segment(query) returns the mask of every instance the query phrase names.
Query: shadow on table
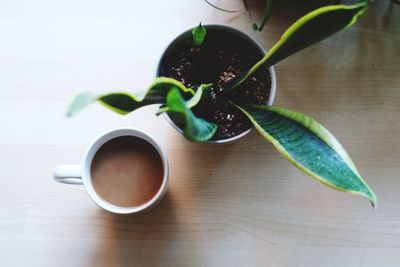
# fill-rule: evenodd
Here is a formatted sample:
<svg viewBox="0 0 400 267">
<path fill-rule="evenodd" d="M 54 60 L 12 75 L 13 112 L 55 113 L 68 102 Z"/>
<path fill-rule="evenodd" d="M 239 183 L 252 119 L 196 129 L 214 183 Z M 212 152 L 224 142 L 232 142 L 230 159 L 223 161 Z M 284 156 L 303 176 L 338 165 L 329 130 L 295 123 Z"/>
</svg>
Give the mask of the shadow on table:
<svg viewBox="0 0 400 267">
<path fill-rule="evenodd" d="M 250 190 L 259 190 L 255 188 L 261 184 L 249 184 L 247 179 L 255 178 L 257 180 L 271 168 L 281 168 L 275 164 L 270 166 L 271 158 L 279 157 L 272 145 L 266 140 L 254 129 L 252 132 L 236 142 L 222 145 L 200 144 L 190 142 L 182 138 L 179 143 L 184 146 L 178 149 L 175 153 L 170 153 L 171 165 L 171 182 L 169 190 L 181 200 L 185 199 L 192 202 L 205 201 L 218 203 L 219 200 L 234 203 L 238 201 L 237 194 L 243 192 L 244 187 Z M 269 175 L 265 175 L 263 187 L 271 179 L 276 178 Z M 266 194 L 270 193 L 271 188 L 265 188 Z M 286 170 L 287 164 L 285 166 L 284 173 Z"/>
<path fill-rule="evenodd" d="M 265 154 L 272 152 L 273 148 L 254 131 L 239 142 L 221 146 L 191 143 L 180 137 L 176 139 L 172 134 L 170 142 L 173 146 L 167 148 L 170 161 L 170 184 L 166 194 L 159 204 L 147 212 L 137 215 L 114 215 L 102 210 L 98 212 L 98 220 L 101 224 L 98 245 L 92 258 L 93 265 L 142 266 L 146 265 L 161 266 L 167 262 L 177 262 L 185 266 L 190 266 L 191 261 L 201 261 L 205 259 L 193 259 L 193 253 L 185 253 L 185 249 L 201 249 L 203 242 L 211 241 L 224 243 L 228 240 L 232 241 L 237 239 L 236 235 L 225 231 L 224 227 L 230 227 L 236 230 L 235 226 L 225 226 L 226 220 L 241 210 L 240 200 L 237 193 L 253 195 L 254 191 L 261 190 L 268 196 L 275 190 L 281 189 L 261 186 L 257 184 L 251 185 L 243 178 L 242 173 L 259 172 L 258 168 L 265 168 Z M 244 192 L 242 187 L 245 183 L 249 193 Z M 203 253 L 194 253 L 200 257 Z M 233 161 L 241 164 L 232 165 Z"/>
<path fill-rule="evenodd" d="M 120 215 L 112 214 L 103 210 L 99 210 L 98 217 L 102 223 L 100 237 L 96 253 L 92 258 L 94 266 L 145 266 L 146 263 L 152 262 L 156 264 L 166 255 L 159 255 L 166 252 L 170 243 L 174 241 L 176 229 L 178 223 L 175 214 L 175 207 L 170 194 L 168 191 L 159 204 L 146 212 L 136 215 Z"/>
</svg>

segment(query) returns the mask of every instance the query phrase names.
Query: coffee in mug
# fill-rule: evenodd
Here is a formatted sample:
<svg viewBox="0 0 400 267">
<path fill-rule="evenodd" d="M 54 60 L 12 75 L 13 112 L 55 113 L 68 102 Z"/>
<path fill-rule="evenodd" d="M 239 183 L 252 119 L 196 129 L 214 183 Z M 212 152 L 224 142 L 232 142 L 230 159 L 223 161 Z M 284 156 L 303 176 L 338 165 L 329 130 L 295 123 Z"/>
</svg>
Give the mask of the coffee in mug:
<svg viewBox="0 0 400 267">
<path fill-rule="evenodd" d="M 157 202 L 165 193 L 168 179 L 168 164 L 166 154 L 158 144 L 149 136 L 141 131 L 133 129 L 118 129 L 109 132 L 101 136 L 89 147 L 82 165 L 62 165 L 56 168 L 54 172 L 54 177 L 56 181 L 70 184 L 83 184 L 91 197 L 98 205 L 111 212 L 127 214 L 139 212 L 148 208 Z"/>
<path fill-rule="evenodd" d="M 108 141 L 98 149 L 92 161 L 90 171 L 94 189 L 100 197 L 111 204 L 122 207 L 135 207 L 146 203 L 152 199 L 158 192 L 162 184 L 164 171 L 161 157 L 155 148 L 148 142 L 140 138 L 127 135 L 129 136 L 120 136 Z"/>
</svg>

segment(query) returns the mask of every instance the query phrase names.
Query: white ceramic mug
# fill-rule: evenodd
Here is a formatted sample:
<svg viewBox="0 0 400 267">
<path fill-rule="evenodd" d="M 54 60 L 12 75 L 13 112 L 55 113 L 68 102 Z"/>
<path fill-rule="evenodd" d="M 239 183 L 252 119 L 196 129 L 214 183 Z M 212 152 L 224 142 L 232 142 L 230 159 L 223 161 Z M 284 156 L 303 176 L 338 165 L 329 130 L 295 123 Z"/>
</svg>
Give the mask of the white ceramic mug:
<svg viewBox="0 0 400 267">
<path fill-rule="evenodd" d="M 169 171 L 168 160 L 166 154 L 162 148 L 152 137 L 140 130 L 127 128 L 113 130 L 106 133 L 97 138 L 89 147 L 84 157 L 82 165 L 61 165 L 55 168 L 53 175 L 54 178 L 57 182 L 69 184 L 83 184 L 87 192 L 96 204 L 108 211 L 119 214 L 132 214 L 141 212 L 148 209 L 157 203 L 162 198 L 166 191 L 169 178 Z M 162 183 L 160 188 L 156 195 L 148 202 L 136 207 L 121 207 L 113 205 L 100 197 L 96 192 L 93 186 L 90 172 L 91 168 L 91 164 L 94 157 L 99 148 L 109 141 L 120 136 L 132 136 L 140 138 L 150 143 L 158 152 L 162 160 L 164 171 Z"/>
</svg>

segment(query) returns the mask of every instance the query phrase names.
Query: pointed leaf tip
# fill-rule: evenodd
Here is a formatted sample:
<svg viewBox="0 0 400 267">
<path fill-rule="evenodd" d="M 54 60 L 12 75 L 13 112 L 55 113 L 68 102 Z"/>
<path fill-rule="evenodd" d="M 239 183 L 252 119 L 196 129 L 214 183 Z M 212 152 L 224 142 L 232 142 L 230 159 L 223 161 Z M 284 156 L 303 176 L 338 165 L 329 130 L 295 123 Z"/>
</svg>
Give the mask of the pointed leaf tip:
<svg viewBox="0 0 400 267">
<path fill-rule="evenodd" d="M 199 25 L 192 30 L 192 35 L 193 41 L 195 46 L 201 46 L 204 41 L 204 40 L 206 36 L 206 30 L 204 26 L 203 27 L 200 21 Z"/>
<path fill-rule="evenodd" d="M 238 75 L 228 83 L 225 87 L 228 91 L 236 88 L 248 78 L 256 71 L 262 67 L 267 68 L 283 60 L 291 55 L 328 37 L 343 29 L 347 28 L 354 24 L 363 13 L 367 7 L 366 3 L 361 2 L 353 5 L 328 5 L 314 10 L 300 18 L 285 31 L 279 40 L 268 52 L 263 58 L 242 75 Z M 258 28 L 257 24 L 253 24 L 253 29 L 262 31 L 263 23 Z M 269 17 L 267 15 L 264 22 L 266 23 Z M 266 0 L 267 3 L 272 0 Z"/>
<path fill-rule="evenodd" d="M 194 95 L 195 93 L 191 88 L 187 88 L 181 83 L 175 79 L 164 77 L 158 77 L 150 86 L 147 90 L 137 94 L 133 94 L 129 92 L 118 92 L 105 94 L 97 96 L 89 92 L 83 92 L 76 95 L 71 102 L 67 110 L 66 115 L 70 117 L 74 115 L 88 105 L 96 101 L 98 102 L 107 108 L 121 115 L 125 115 L 137 109 L 147 105 L 156 104 L 165 104 L 167 93 L 173 88 L 179 89 L 183 93 L 187 95 Z"/>
<path fill-rule="evenodd" d="M 377 210 L 378 206 L 378 203 L 377 198 L 375 194 L 372 190 L 370 190 L 371 194 L 369 195 L 368 196 L 371 205 L 374 210 Z"/>
<path fill-rule="evenodd" d="M 95 101 L 96 99 L 95 95 L 87 91 L 86 91 L 78 93 L 74 96 L 67 109 L 66 117 L 71 117 L 91 103 Z"/>
<path fill-rule="evenodd" d="M 281 154 L 290 162 L 301 171 L 320 182 L 334 189 L 345 192 L 361 195 L 369 199 L 374 208 L 377 204 L 376 195 L 362 178 L 348 154 L 337 140 L 326 128 L 310 117 L 300 113 L 277 107 L 267 106 L 247 106 L 241 107 L 237 106 L 250 120 L 263 137 L 272 143 Z"/>
</svg>

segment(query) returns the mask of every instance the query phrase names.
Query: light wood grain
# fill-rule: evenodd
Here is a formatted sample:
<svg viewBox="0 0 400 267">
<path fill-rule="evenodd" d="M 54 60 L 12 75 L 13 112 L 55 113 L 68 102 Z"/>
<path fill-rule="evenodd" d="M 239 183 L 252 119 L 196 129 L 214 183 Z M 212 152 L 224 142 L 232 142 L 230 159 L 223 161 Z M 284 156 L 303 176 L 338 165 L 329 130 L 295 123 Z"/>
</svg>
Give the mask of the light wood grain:
<svg viewBox="0 0 400 267">
<path fill-rule="evenodd" d="M 297 15 L 281 6 L 262 33 L 251 32 L 251 20 L 247 14 L 225 14 L 211 8 L 202 1 L 169 0 L 165 1 L 7 1 L 2 2 L 0 12 L 0 201 L 0 266 L 400 266 L 400 260 L 400 76 L 400 7 L 390 7 L 387 1 L 376 1 L 357 25 L 292 57 L 276 66 L 278 85 L 276 104 L 310 114 L 332 130 L 345 146 L 379 199 L 379 208 L 374 212 L 365 199 L 331 190 L 298 172 L 255 132 L 236 144 L 218 147 L 190 143 L 178 135 L 162 118 L 153 116 L 156 107 L 147 107 L 126 117 L 118 116 L 96 105 L 86 110 L 73 119 L 64 118 L 66 105 L 73 92 L 82 88 L 100 92 L 119 89 L 142 90 L 152 81 L 158 59 L 163 49 L 176 35 L 198 23 L 222 23 L 234 26 L 250 34 L 268 49 Z M 150 212 L 137 216 L 115 216 L 101 210 L 90 200 L 83 187 L 61 185 L 52 181 L 52 170 L 58 163 L 79 163 L 87 144 L 99 134 L 110 128 L 132 126 L 146 130 L 164 145 L 170 158 L 171 182 L 165 199 Z M 260 1 L 249 1 L 255 20 L 261 16 Z M 214 1 L 229 8 L 241 8 L 239 1 Z"/>
</svg>

